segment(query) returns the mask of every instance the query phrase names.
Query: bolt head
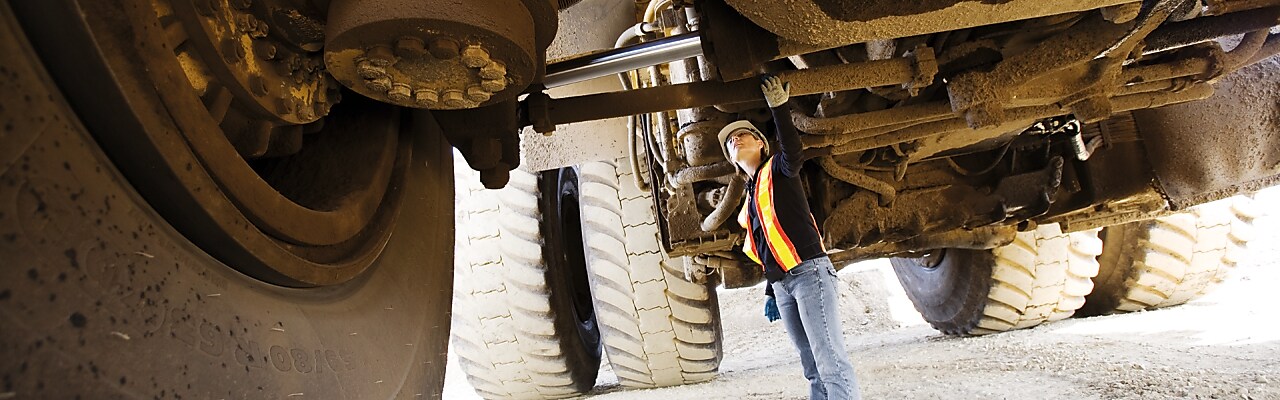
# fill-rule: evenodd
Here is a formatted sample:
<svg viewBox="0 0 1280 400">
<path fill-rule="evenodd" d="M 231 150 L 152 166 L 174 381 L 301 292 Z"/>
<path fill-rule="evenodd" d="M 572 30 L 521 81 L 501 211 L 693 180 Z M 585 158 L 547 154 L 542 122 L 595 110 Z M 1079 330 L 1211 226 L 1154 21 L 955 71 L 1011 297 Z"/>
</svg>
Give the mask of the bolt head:
<svg viewBox="0 0 1280 400">
<path fill-rule="evenodd" d="M 440 100 L 440 95 L 436 90 L 424 88 L 420 88 L 414 92 L 414 99 L 417 104 L 421 106 L 430 107 L 436 106 Z"/>
<path fill-rule="evenodd" d="M 466 91 L 466 97 L 475 102 L 480 103 L 490 100 L 491 94 L 489 91 L 485 90 L 479 85 L 471 85 Z"/>
<path fill-rule="evenodd" d="M 505 78 L 501 79 L 484 80 L 480 86 L 491 93 L 496 93 L 501 91 L 505 89 L 507 85 Z"/>
<path fill-rule="evenodd" d="M 471 68 L 480 68 L 490 63 L 490 56 L 487 50 L 478 45 L 468 45 L 462 52 L 461 56 L 463 64 Z"/>
<path fill-rule="evenodd" d="M 296 100 L 290 96 L 278 98 L 278 105 L 281 111 L 286 114 L 291 113 L 295 110 L 296 106 Z"/>
<path fill-rule="evenodd" d="M 259 74 L 255 74 L 255 76 L 248 77 L 248 90 L 252 91 L 254 95 L 265 96 L 268 89 L 266 86 L 266 78 L 262 78 Z"/>
<path fill-rule="evenodd" d="M 387 97 L 391 100 L 398 103 L 408 101 L 412 94 L 409 85 L 401 83 L 394 83 L 390 89 L 386 93 Z"/>
<path fill-rule="evenodd" d="M 387 76 L 387 72 L 385 68 L 376 65 L 368 60 L 362 60 L 357 63 L 356 68 L 358 75 L 365 79 L 373 79 Z"/>
<path fill-rule="evenodd" d="M 220 45 L 223 57 L 229 63 L 239 63 L 243 57 L 244 50 L 243 49 L 238 41 L 233 39 L 228 38 L 223 40 Z"/>
<path fill-rule="evenodd" d="M 426 45 L 422 39 L 410 36 L 405 36 L 397 40 L 396 45 L 396 55 L 403 57 L 420 57 L 427 53 Z"/>
<path fill-rule="evenodd" d="M 480 77 L 490 80 L 500 79 L 505 77 L 506 73 L 505 66 L 501 61 L 494 60 L 482 68 L 479 73 Z"/>
<path fill-rule="evenodd" d="M 390 78 L 386 77 L 381 77 L 373 79 L 365 79 L 365 87 L 370 90 L 376 92 L 383 92 L 387 91 L 391 89 L 392 85 Z"/>
<path fill-rule="evenodd" d="M 457 57 L 459 54 L 459 46 L 457 42 L 448 38 L 436 38 L 430 41 L 428 49 L 432 56 L 439 59 L 451 59 Z"/>
<path fill-rule="evenodd" d="M 463 91 L 455 89 L 445 90 L 442 96 L 442 100 L 446 106 L 454 108 L 462 108 L 467 104 Z"/>
<path fill-rule="evenodd" d="M 366 59 L 378 66 L 383 67 L 389 66 L 395 63 L 396 58 L 391 48 L 385 45 L 373 45 L 366 52 Z"/>
<path fill-rule="evenodd" d="M 262 60 L 267 61 L 275 59 L 277 54 L 277 49 L 275 45 L 269 42 L 263 41 L 255 41 L 254 46 L 255 52 Z"/>
</svg>

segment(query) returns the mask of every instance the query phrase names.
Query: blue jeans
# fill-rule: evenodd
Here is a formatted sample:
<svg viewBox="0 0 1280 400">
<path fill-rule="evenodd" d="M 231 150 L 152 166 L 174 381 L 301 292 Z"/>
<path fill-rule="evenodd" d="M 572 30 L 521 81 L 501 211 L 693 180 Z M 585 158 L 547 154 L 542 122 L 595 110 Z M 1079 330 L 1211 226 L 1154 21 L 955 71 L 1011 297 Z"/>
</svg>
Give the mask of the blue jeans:
<svg viewBox="0 0 1280 400">
<path fill-rule="evenodd" d="M 810 400 L 840 400 L 860 398 L 854 371 L 845 348 L 838 307 L 837 276 L 829 258 L 824 257 L 803 262 L 790 270 L 782 280 L 772 283 L 775 297 L 782 319 L 790 337 L 799 353 L 804 375 L 810 381 Z"/>
</svg>

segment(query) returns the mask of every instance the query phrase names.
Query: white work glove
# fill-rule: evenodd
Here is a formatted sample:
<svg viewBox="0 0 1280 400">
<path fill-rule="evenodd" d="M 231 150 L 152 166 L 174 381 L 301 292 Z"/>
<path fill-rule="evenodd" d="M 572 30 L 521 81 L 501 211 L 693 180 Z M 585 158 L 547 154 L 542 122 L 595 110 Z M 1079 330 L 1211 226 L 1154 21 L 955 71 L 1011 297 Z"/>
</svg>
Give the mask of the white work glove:
<svg viewBox="0 0 1280 400">
<path fill-rule="evenodd" d="M 770 108 L 774 108 L 784 104 L 789 100 L 789 83 L 782 82 L 781 79 L 775 76 L 768 76 L 763 79 L 761 87 L 764 97 Z"/>
</svg>

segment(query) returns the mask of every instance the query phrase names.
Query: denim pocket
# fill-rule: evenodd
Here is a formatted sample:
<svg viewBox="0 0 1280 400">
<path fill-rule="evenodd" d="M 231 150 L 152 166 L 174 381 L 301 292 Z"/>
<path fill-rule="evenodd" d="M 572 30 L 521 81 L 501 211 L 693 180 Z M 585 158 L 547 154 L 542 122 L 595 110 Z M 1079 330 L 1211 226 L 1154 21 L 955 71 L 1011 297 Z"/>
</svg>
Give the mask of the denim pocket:
<svg viewBox="0 0 1280 400">
<path fill-rule="evenodd" d="M 838 277 L 837 272 L 833 266 L 829 264 L 825 265 L 823 269 L 829 274 L 833 277 Z"/>
</svg>

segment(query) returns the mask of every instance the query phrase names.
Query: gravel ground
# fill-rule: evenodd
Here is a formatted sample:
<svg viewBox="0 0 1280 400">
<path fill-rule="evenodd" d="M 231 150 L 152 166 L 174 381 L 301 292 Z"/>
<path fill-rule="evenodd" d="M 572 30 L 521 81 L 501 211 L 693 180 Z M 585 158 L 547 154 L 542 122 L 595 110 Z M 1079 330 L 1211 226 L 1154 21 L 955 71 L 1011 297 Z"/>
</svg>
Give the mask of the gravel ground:
<svg viewBox="0 0 1280 400">
<path fill-rule="evenodd" d="M 1259 201 L 1275 212 L 1256 221 L 1259 238 L 1250 244 L 1250 258 L 1212 294 L 1182 306 L 1150 312 L 1061 321 L 1031 329 L 980 337 L 958 338 L 942 336 L 925 324 L 910 305 L 885 259 L 852 265 L 839 273 L 844 284 L 841 309 L 847 342 L 864 398 L 959 399 L 1059 398 L 1074 399 L 1280 399 L 1280 311 L 1270 303 L 1280 282 L 1280 271 L 1273 262 L 1280 253 L 1280 191 L 1272 189 L 1259 195 Z M 622 391 L 612 373 L 603 370 L 590 399 L 806 399 L 808 386 L 782 325 L 767 323 L 761 314 L 763 287 L 721 291 L 725 354 L 719 378 L 708 383 L 670 388 Z M 447 399 L 477 399 L 459 369 L 450 364 L 444 393 Z"/>
</svg>

